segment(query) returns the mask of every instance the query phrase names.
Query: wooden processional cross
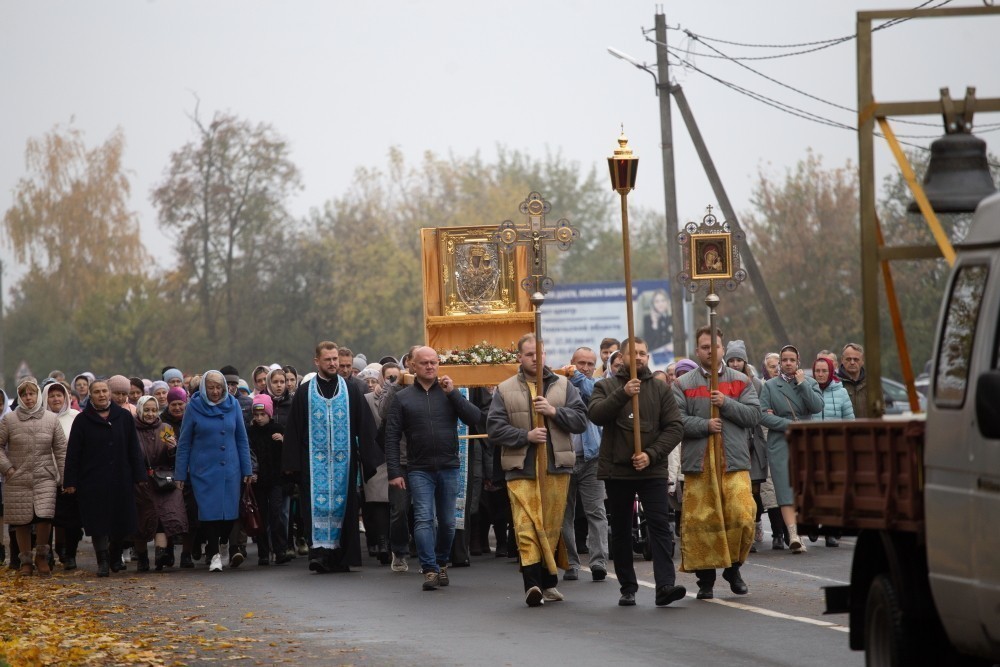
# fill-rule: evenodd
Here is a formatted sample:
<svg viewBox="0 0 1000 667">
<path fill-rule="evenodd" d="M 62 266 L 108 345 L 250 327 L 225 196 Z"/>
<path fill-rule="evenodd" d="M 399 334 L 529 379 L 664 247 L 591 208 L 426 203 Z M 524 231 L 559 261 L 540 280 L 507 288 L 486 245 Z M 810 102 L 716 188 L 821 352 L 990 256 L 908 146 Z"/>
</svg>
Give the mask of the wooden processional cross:
<svg viewBox="0 0 1000 667">
<path fill-rule="evenodd" d="M 526 246 L 528 251 L 529 274 L 521 280 L 520 285 L 530 296 L 530 301 L 534 309 L 535 319 L 536 355 L 538 362 L 536 377 L 536 396 L 544 396 L 542 384 L 543 352 L 540 309 L 544 301 L 544 296 L 555 284 L 547 274 L 546 255 L 546 246 L 555 244 L 560 250 L 567 250 L 580 233 L 565 217 L 552 225 L 547 224 L 546 215 L 551 209 L 550 203 L 542 198 L 538 192 L 531 192 L 519 207 L 520 213 L 526 217 L 526 221 L 519 224 L 507 219 L 499 227 L 493 238 L 506 253 L 512 253 L 518 245 Z M 536 413 L 536 426 L 544 426 L 543 419 Z"/>
</svg>

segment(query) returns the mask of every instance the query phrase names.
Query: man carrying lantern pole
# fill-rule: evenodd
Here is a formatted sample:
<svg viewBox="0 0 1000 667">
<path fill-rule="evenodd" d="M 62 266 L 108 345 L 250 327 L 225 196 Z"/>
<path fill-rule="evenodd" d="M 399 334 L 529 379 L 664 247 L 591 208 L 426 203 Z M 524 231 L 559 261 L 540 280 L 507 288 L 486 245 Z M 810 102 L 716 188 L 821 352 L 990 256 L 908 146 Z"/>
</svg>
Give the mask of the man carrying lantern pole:
<svg viewBox="0 0 1000 667">
<path fill-rule="evenodd" d="M 632 560 L 632 522 L 636 495 L 643 504 L 651 545 L 656 590 L 655 605 L 664 606 L 683 598 L 686 593 L 685 587 L 676 585 L 676 574 L 672 558 L 673 538 L 669 517 L 668 492 L 668 454 L 679 445 L 683 436 L 683 423 L 672 392 L 667 384 L 654 379 L 648 367 L 649 352 L 646 342 L 634 336 L 626 194 L 634 187 L 637 159 L 627 145 L 625 134 L 618 139 L 619 147 L 609 161 L 613 188 L 621 195 L 628 338 L 620 348 L 626 362 L 616 375 L 596 384 L 589 406 L 589 415 L 592 423 L 603 427 L 598 466 L 598 478 L 605 480 L 616 575 L 620 584 L 619 606 L 635 606 L 638 584 Z"/>
</svg>

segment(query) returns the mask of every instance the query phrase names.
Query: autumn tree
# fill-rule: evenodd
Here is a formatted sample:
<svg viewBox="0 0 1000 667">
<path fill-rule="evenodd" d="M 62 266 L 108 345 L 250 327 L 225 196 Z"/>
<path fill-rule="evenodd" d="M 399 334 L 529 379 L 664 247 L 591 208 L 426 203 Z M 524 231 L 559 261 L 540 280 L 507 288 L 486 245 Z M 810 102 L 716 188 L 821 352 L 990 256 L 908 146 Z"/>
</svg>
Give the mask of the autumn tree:
<svg viewBox="0 0 1000 667">
<path fill-rule="evenodd" d="M 295 272 L 280 279 L 283 290 L 296 285 L 297 294 L 286 293 L 282 303 L 300 313 L 285 339 L 300 345 L 326 337 L 373 355 L 401 354 L 408 346 L 423 339 L 420 228 L 427 227 L 498 225 L 505 219 L 519 219 L 518 207 L 531 191 L 538 191 L 552 204 L 551 221 L 567 216 L 588 240 L 613 210 L 610 190 L 593 170 L 584 174 L 578 165 L 552 153 L 540 158 L 501 148 L 495 161 L 485 161 L 480 155 L 442 157 L 428 152 L 418 164 L 408 164 L 398 149 L 391 150 L 385 167 L 359 166 L 349 191 L 313 212 L 295 247 L 297 261 L 284 269 Z M 566 272 L 596 280 L 584 270 L 571 268 L 588 252 L 585 244 L 575 244 L 568 253 L 550 252 L 550 272 L 559 281 Z"/>
<path fill-rule="evenodd" d="M 267 292 L 261 278 L 275 273 L 282 260 L 282 249 L 294 223 L 287 209 L 288 198 L 300 187 L 299 171 L 289 158 L 289 146 L 269 124 L 254 124 L 227 113 L 216 113 L 210 122 L 204 123 L 196 112 L 192 117 L 196 138 L 173 153 L 163 181 L 151 191 L 161 227 L 176 239 L 175 248 L 180 259 L 178 273 L 185 278 L 184 291 L 197 301 L 201 323 L 212 353 L 240 358 L 250 351 L 236 347 L 249 339 L 239 333 L 250 330 L 258 316 L 259 294 Z"/>
<path fill-rule="evenodd" d="M 776 341 L 748 281 L 735 292 L 725 294 L 719 309 L 723 329 L 729 337 L 745 339 L 754 364 L 759 364 L 763 354 L 787 343 L 794 343 L 809 362 L 819 349 L 836 347 L 849 340 L 860 340 L 862 330 L 860 290 L 859 214 L 857 171 L 851 164 L 836 168 L 824 168 L 820 157 L 811 152 L 780 178 L 761 172 L 751 200 L 754 209 L 743 215 L 741 222 L 791 341 Z"/>
<path fill-rule="evenodd" d="M 5 346 L 37 368 L 74 367 L 90 362 L 79 350 L 77 332 L 71 322 L 87 299 L 142 272 L 149 261 L 140 237 L 137 216 L 129 207 L 130 183 L 123 161 L 125 139 L 121 129 L 115 130 L 103 144 L 88 148 L 82 130 L 58 125 L 41 137 L 28 140 L 25 153 L 26 173 L 14 188 L 13 205 L 3 215 L 4 240 L 13 250 L 17 261 L 28 265 L 26 273 L 12 290 L 13 302 L 4 321 Z M 82 318 L 80 324 L 96 330 L 104 325 L 100 320 Z"/>
<path fill-rule="evenodd" d="M 44 275 L 50 289 L 49 304 L 71 309 L 108 275 L 138 273 L 148 259 L 141 241 L 136 214 L 129 207 L 130 185 L 122 160 L 126 142 L 120 127 L 101 145 L 89 149 L 79 128 L 57 126 L 43 137 L 29 139 L 25 150 L 26 175 L 19 180 L 14 190 L 14 204 L 3 216 L 5 237 L 19 263 L 28 263 L 29 272 Z"/>
</svg>

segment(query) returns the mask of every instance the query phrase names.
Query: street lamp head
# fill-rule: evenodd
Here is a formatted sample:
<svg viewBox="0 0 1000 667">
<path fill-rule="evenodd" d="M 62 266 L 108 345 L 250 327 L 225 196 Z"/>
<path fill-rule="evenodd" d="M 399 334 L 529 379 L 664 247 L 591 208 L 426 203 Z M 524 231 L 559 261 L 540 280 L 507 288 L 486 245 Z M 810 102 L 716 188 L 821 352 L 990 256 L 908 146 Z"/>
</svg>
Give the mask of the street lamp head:
<svg viewBox="0 0 1000 667">
<path fill-rule="evenodd" d="M 625 61 L 637 67 L 645 67 L 644 63 L 640 63 L 637 59 L 627 54 L 612 47 L 607 48 L 608 53 L 617 58 Z"/>
<path fill-rule="evenodd" d="M 621 195 L 625 195 L 635 187 L 638 163 L 638 158 L 628 146 L 628 140 L 623 131 L 618 140 L 619 147 L 614 150 L 614 155 L 608 158 L 609 171 L 611 176 L 612 188 Z"/>
</svg>

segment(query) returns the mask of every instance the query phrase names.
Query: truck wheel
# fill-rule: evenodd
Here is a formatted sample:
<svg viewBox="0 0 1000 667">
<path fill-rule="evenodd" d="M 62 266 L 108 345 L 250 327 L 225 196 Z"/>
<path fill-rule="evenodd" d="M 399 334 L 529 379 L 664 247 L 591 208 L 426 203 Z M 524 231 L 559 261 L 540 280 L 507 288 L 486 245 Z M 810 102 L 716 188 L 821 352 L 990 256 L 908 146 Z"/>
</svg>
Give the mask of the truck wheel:
<svg viewBox="0 0 1000 667">
<path fill-rule="evenodd" d="M 905 639 L 903 616 L 896 593 L 889 577 L 883 573 L 874 578 L 869 590 L 865 612 L 865 649 L 866 667 L 898 667 L 914 663 L 908 659 L 909 648 Z"/>
</svg>

